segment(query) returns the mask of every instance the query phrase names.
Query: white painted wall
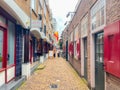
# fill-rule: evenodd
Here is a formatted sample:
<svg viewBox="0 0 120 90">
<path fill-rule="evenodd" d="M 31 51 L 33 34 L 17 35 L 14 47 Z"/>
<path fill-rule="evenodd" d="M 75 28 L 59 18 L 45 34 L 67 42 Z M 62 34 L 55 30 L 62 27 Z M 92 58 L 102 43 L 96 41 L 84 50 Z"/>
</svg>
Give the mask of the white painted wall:
<svg viewBox="0 0 120 90">
<path fill-rule="evenodd" d="M 46 59 L 48 59 L 48 54 L 46 54 Z"/>
<path fill-rule="evenodd" d="M 84 76 L 84 43 L 82 38 L 81 41 L 81 75 Z"/>
<path fill-rule="evenodd" d="M 40 63 L 43 63 L 44 61 L 44 56 L 40 56 Z"/>
<path fill-rule="evenodd" d="M 95 57 L 94 52 L 95 54 L 94 46 L 95 48 L 94 43 L 94 35 L 91 34 L 90 37 L 90 42 L 91 40 L 90 45 L 90 68 L 91 74 L 90 72 L 91 83 L 91 87 L 93 87 L 94 89 L 95 85 Z"/>
<path fill-rule="evenodd" d="M 31 67 L 30 69 L 30 63 L 23 63 L 22 66 L 22 75 L 24 75 L 28 78 L 30 75 L 30 71 Z"/>
<path fill-rule="evenodd" d="M 7 70 L 7 82 L 11 80 L 13 77 L 14 79 L 15 73 L 15 66 L 12 67 L 8 69 Z"/>
<path fill-rule="evenodd" d="M 5 71 L 1 72 L 0 73 L 0 85 L 1 87 L 4 83 L 5 85 Z"/>
</svg>

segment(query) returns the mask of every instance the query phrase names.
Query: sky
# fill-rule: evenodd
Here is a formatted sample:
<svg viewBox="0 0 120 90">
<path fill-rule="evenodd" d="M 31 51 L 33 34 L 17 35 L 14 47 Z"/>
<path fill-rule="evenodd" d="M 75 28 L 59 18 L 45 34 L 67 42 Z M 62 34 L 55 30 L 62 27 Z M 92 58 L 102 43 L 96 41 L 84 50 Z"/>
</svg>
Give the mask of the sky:
<svg viewBox="0 0 120 90">
<path fill-rule="evenodd" d="M 60 36 L 65 27 L 65 25 L 64 25 L 66 21 L 69 21 L 70 17 L 70 15 L 67 19 L 66 14 L 67 16 L 68 12 L 74 12 L 76 4 L 77 4 L 78 0 L 49 0 L 50 9 L 52 9 L 52 13 L 54 18 L 56 18 L 57 24 L 57 31 L 59 32 L 59 36 Z"/>
</svg>

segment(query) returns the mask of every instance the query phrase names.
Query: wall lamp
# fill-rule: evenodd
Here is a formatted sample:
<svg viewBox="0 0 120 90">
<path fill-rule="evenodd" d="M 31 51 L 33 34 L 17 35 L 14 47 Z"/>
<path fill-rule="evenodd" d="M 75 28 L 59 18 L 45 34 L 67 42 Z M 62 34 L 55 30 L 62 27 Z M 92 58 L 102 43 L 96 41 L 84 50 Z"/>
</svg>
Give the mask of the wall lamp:
<svg viewBox="0 0 120 90">
<path fill-rule="evenodd" d="M 65 16 L 68 17 L 69 17 L 70 14 L 77 13 L 75 12 L 67 12 L 69 13 Z"/>
<path fill-rule="evenodd" d="M 66 24 L 71 22 L 72 21 L 66 21 L 64 24 L 64 25 L 68 25 Z"/>
</svg>

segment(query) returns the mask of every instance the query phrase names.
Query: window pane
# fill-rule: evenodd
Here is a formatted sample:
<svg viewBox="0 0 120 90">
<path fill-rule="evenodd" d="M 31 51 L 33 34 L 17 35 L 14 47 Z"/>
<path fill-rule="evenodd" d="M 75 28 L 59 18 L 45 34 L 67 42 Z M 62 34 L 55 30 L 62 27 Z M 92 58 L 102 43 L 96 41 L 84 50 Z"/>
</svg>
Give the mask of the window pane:
<svg viewBox="0 0 120 90">
<path fill-rule="evenodd" d="M 0 68 L 2 68 L 2 64 L 3 52 L 3 31 L 0 30 Z"/>
<path fill-rule="evenodd" d="M 96 2 L 96 3 L 91 9 L 91 22 L 92 20 L 91 24 L 92 30 L 93 30 L 101 26 L 102 25 L 104 25 L 104 19 L 105 5 L 105 0 L 98 0 L 98 2 Z"/>
<path fill-rule="evenodd" d="M 103 45 L 100 45 L 100 53 L 103 53 Z"/>
<path fill-rule="evenodd" d="M 95 62 L 96 60 L 98 63 L 99 60 L 99 56 L 100 58 L 99 54 L 96 54 Z"/>
<path fill-rule="evenodd" d="M 14 64 L 14 46 L 15 42 L 14 44 L 15 36 L 15 27 L 14 23 L 13 23 L 9 21 L 8 22 L 8 29 L 9 27 L 8 34 L 8 65 Z"/>
<path fill-rule="evenodd" d="M 102 64 L 103 61 L 103 54 L 100 54 L 100 58 L 99 59 Z"/>
<path fill-rule="evenodd" d="M 104 6 L 101 10 L 101 25 L 105 24 L 104 23 Z"/>
<path fill-rule="evenodd" d="M 6 19 L 2 16 L 0 14 L 0 22 L 1 22 L 5 24 L 6 24 Z"/>
<path fill-rule="evenodd" d="M 99 53 L 100 51 L 99 45 L 96 44 L 96 53 Z"/>
</svg>

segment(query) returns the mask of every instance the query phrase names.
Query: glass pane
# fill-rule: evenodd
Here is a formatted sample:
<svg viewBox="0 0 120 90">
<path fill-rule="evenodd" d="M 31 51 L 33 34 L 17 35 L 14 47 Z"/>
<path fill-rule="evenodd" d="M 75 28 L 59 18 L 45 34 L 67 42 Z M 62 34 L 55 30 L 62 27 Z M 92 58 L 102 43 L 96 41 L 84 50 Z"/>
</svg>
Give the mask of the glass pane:
<svg viewBox="0 0 120 90">
<path fill-rule="evenodd" d="M 96 44 L 96 53 L 99 53 L 100 51 L 99 45 Z"/>
<path fill-rule="evenodd" d="M 101 43 L 100 48 L 100 53 L 103 53 L 103 45 Z"/>
<path fill-rule="evenodd" d="M 101 64 L 103 61 L 103 54 L 100 54 L 100 58 L 99 59 Z"/>
<path fill-rule="evenodd" d="M 0 22 L 1 22 L 5 24 L 6 24 L 6 19 L 2 16 L 0 14 Z"/>
<path fill-rule="evenodd" d="M 2 68 L 2 64 L 3 52 L 3 31 L 0 30 L 0 68 Z"/>
<path fill-rule="evenodd" d="M 99 58 L 100 58 L 99 54 L 96 54 L 96 56 L 95 61 L 99 62 Z"/>
<path fill-rule="evenodd" d="M 96 27 L 99 27 L 100 25 L 100 12 L 99 10 L 96 14 Z"/>
<path fill-rule="evenodd" d="M 104 6 L 101 10 L 101 25 L 105 24 L 104 23 Z"/>
<path fill-rule="evenodd" d="M 15 27 L 14 23 L 13 23 L 9 21 L 8 24 L 8 29 L 9 27 L 8 34 L 8 63 L 7 61 L 8 65 L 14 64 L 14 46 L 15 42 L 14 44 L 15 38 Z"/>
</svg>

